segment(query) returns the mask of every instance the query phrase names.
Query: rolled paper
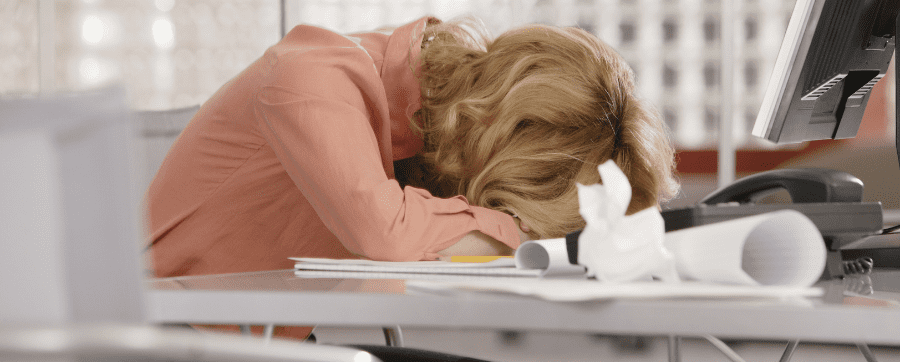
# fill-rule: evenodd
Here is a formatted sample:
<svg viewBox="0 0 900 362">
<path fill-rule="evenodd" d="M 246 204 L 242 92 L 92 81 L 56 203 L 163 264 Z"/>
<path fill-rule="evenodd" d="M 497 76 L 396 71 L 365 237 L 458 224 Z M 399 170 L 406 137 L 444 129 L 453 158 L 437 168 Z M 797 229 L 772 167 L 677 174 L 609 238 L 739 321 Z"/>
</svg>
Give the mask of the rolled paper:
<svg viewBox="0 0 900 362">
<path fill-rule="evenodd" d="M 566 242 L 564 238 L 551 239 L 533 240 L 524 243 L 518 248 L 515 254 L 515 264 L 518 269 L 542 269 L 541 277 L 568 278 L 574 277 L 583 278 L 586 276 L 584 266 L 570 263 L 568 258 Z"/>
<path fill-rule="evenodd" d="M 795 210 L 782 210 L 768 213 L 669 232 L 665 236 L 665 245 L 675 256 L 677 272 L 684 278 L 705 281 L 749 285 L 771 285 L 809 287 L 818 280 L 825 268 L 827 253 L 823 239 L 817 227 L 808 217 Z"/>
</svg>

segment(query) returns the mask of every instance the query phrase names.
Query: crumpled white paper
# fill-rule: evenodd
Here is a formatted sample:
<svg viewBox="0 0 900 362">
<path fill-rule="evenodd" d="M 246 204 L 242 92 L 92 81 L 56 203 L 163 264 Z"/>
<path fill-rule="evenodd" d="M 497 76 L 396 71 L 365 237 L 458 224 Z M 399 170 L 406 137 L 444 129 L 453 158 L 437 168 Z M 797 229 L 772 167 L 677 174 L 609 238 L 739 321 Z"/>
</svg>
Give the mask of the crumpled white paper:
<svg viewBox="0 0 900 362">
<path fill-rule="evenodd" d="M 612 282 L 626 282 L 654 277 L 667 282 L 680 282 L 673 255 L 664 247 L 665 228 L 663 219 L 658 209 L 651 207 L 629 216 L 625 215 L 632 193 L 630 183 L 625 175 L 611 159 L 597 167 L 603 183 L 586 186 L 578 183 L 579 212 L 587 223 L 578 240 L 578 263 L 587 267 L 589 276 L 595 276 L 598 280 Z"/>
</svg>

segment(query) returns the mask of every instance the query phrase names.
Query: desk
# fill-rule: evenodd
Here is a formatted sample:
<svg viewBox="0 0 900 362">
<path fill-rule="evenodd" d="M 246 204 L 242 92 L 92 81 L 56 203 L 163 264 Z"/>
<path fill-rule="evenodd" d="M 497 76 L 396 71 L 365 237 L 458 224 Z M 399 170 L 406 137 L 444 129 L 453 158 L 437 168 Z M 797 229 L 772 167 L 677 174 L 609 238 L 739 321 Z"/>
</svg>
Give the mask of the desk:
<svg viewBox="0 0 900 362">
<path fill-rule="evenodd" d="M 768 300 L 617 300 L 571 303 L 559 303 L 515 296 L 464 292 L 451 295 L 420 294 L 406 291 L 402 280 L 369 279 L 307 279 L 295 277 L 291 269 L 265 272 L 159 279 L 149 281 L 149 316 L 154 323 L 252 324 L 358 326 L 388 326 L 530 330 L 560 330 L 576 332 L 619 334 L 697 336 L 708 334 L 722 338 L 796 340 L 815 342 L 858 343 L 900 345 L 900 271 L 877 271 L 870 276 L 877 299 L 844 296 L 848 288 L 859 290 L 860 279 L 819 283 L 826 291 L 824 297 L 809 299 L 802 303 Z"/>
</svg>

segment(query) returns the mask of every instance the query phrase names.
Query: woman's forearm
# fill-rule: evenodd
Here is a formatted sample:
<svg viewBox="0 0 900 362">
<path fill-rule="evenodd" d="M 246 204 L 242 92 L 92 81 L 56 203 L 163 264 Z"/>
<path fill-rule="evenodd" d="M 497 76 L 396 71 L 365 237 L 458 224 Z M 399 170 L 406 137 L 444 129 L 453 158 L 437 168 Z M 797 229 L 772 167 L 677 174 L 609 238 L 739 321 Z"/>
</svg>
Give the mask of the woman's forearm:
<svg viewBox="0 0 900 362">
<path fill-rule="evenodd" d="M 455 244 L 437 253 L 442 256 L 465 255 L 513 255 L 514 249 L 479 231 L 472 231 L 467 234 Z M 520 242 L 531 240 L 530 231 L 530 227 L 519 219 L 515 218 L 516 225 L 519 233 Z"/>
<path fill-rule="evenodd" d="M 511 255 L 515 251 L 505 244 L 479 231 L 472 231 L 465 235 L 456 243 L 445 249 L 437 253 L 442 256 L 467 255 Z"/>
</svg>

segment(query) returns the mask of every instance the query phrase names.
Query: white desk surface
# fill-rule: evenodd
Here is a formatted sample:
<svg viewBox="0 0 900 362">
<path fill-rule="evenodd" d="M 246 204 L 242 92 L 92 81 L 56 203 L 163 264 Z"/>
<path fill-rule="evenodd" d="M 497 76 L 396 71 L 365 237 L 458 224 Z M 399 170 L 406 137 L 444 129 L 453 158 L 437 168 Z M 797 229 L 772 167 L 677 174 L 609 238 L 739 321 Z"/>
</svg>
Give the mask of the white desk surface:
<svg viewBox="0 0 900 362">
<path fill-rule="evenodd" d="M 554 330 L 617 334 L 698 336 L 708 334 L 721 338 L 763 339 L 900 345 L 900 271 L 877 271 L 869 276 L 875 292 L 864 297 L 845 290 L 860 290 L 861 277 L 819 283 L 825 290 L 825 296 L 801 301 L 668 299 L 664 300 L 614 300 L 570 303 L 550 302 L 528 297 L 470 292 L 441 295 L 405 291 L 403 280 L 377 279 L 308 279 L 295 277 L 291 270 L 149 280 L 149 316 L 154 323 L 252 324 L 358 326 L 399 326 L 474 329 Z"/>
</svg>

